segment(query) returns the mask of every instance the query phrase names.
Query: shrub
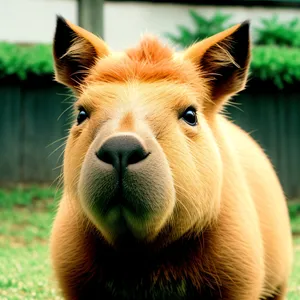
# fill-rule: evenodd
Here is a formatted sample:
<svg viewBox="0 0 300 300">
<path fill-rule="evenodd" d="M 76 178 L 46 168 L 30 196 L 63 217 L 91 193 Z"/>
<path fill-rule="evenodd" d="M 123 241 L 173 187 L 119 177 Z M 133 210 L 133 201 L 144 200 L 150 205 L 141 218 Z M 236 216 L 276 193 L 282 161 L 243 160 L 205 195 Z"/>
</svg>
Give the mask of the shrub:
<svg viewBox="0 0 300 300">
<path fill-rule="evenodd" d="M 23 80 L 26 79 L 29 74 L 40 75 L 49 75 L 53 73 L 53 67 L 51 53 L 51 46 L 44 44 L 39 44 L 28 46 L 23 46 L 15 44 L 7 43 L 0 43 L 0 78 L 6 77 L 11 75 L 15 75 Z"/>
<path fill-rule="evenodd" d="M 252 60 L 251 65 L 251 73 L 253 77 L 262 81 L 267 81 L 271 82 L 280 89 L 284 88 L 287 85 L 300 81 L 300 47 L 296 47 L 299 43 L 300 39 L 299 20 L 295 19 L 286 24 L 280 24 L 276 16 L 269 20 L 263 19 L 262 21 L 263 27 L 257 29 L 257 37 L 254 43 Z M 178 26 L 179 30 L 179 35 L 165 34 L 172 42 L 183 48 L 187 47 L 196 42 L 221 31 L 231 26 L 229 23 L 231 16 L 222 14 L 218 12 L 210 19 L 201 16 L 193 11 L 189 11 L 196 27 L 194 31 L 189 29 L 184 26 Z"/>
<path fill-rule="evenodd" d="M 179 31 L 179 36 L 174 35 L 170 33 L 166 33 L 166 37 L 170 39 L 170 41 L 183 47 L 190 45 L 195 42 L 217 33 L 224 30 L 232 25 L 228 23 L 228 22 L 232 15 L 223 14 L 217 11 L 210 19 L 203 17 L 190 9 L 189 14 L 192 19 L 195 26 L 194 32 L 190 29 L 183 25 L 178 25 L 177 27 Z"/>
<path fill-rule="evenodd" d="M 296 18 L 288 22 L 284 23 L 279 22 L 278 16 L 274 16 L 270 19 L 266 19 L 262 18 L 261 22 L 263 26 L 259 28 L 256 28 L 257 37 L 255 43 L 259 45 L 276 45 L 296 47 L 300 47 L 300 19 Z"/>
<path fill-rule="evenodd" d="M 234 24 L 230 24 L 231 15 L 223 14 L 217 11 L 210 19 L 198 14 L 194 11 L 190 9 L 189 14 L 194 22 L 194 30 L 190 29 L 183 25 L 178 25 L 177 27 L 179 31 L 178 35 L 166 33 L 166 37 L 168 38 L 174 43 L 182 47 L 186 47 L 198 41 L 228 28 Z M 258 45 L 272 45 L 296 47 L 300 47 L 300 18 L 295 18 L 288 22 L 284 23 L 280 22 L 278 16 L 274 15 L 271 19 L 261 18 L 261 26 L 257 28 L 253 28 L 256 34 L 256 37 L 254 43 Z"/>
<path fill-rule="evenodd" d="M 287 85 L 294 84 L 298 81 L 300 81 L 300 48 L 292 48 L 284 46 L 255 46 L 253 49 L 253 54 L 251 64 L 251 72 L 252 76 L 263 81 L 271 81 L 280 89 L 284 88 Z"/>
</svg>

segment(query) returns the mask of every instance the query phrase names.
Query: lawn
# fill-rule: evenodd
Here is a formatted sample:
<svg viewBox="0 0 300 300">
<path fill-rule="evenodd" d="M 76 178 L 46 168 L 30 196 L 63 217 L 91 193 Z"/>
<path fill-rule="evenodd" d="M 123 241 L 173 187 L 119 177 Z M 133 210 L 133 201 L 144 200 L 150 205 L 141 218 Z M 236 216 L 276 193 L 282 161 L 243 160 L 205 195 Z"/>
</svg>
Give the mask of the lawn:
<svg viewBox="0 0 300 300">
<path fill-rule="evenodd" d="M 56 205 L 55 190 L 50 188 L 31 188 L 29 189 L 15 189 L 9 192 L 0 190 L 0 217 L 1 221 L 0 232 L 0 300 L 4 299 L 15 300 L 20 299 L 24 300 L 35 299 L 62 299 L 58 294 L 51 272 L 49 256 L 48 241 L 51 225 L 54 215 Z"/>
<path fill-rule="evenodd" d="M 58 293 L 53 279 L 49 260 L 48 239 L 58 197 L 54 189 L 48 188 L 30 187 L 32 188 L 18 188 L 8 191 L 0 190 L 0 218 L 1 222 L 0 231 L 0 299 L 16 300 L 19 299 L 25 300 L 34 299 L 62 299 Z M 300 299 L 300 235 L 295 237 L 294 241 L 295 247 L 295 262 L 293 272 L 290 281 L 290 288 L 288 300 L 296 300 Z M 293 216 L 292 225 L 294 232 L 300 232 L 300 216 L 298 218 Z"/>
</svg>

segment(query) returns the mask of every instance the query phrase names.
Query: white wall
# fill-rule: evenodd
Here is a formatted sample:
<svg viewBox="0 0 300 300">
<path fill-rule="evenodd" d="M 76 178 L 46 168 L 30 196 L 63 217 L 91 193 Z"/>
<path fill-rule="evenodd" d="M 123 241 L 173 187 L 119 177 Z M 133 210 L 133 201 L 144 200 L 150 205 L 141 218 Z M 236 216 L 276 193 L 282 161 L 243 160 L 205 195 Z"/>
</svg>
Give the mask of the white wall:
<svg viewBox="0 0 300 300">
<path fill-rule="evenodd" d="M 192 21 L 188 14 L 188 9 L 194 9 L 200 13 L 210 16 L 214 14 L 216 10 L 220 10 L 225 13 L 229 13 L 233 15 L 232 21 L 237 23 L 247 19 L 252 20 L 253 24 L 257 24 L 260 17 L 270 17 L 275 13 L 279 15 L 280 19 L 287 20 L 296 16 L 300 17 L 300 9 L 274 8 L 225 7 L 180 5 L 126 2 L 127 3 L 106 2 L 104 6 L 104 37 L 106 41 L 112 49 L 121 50 L 137 43 L 142 33 L 150 32 L 160 36 L 163 40 L 168 41 L 163 36 L 165 32 L 171 32 L 176 33 L 176 25 L 181 24 L 192 26 Z M 16 42 L 44 42 L 51 43 L 54 32 L 56 14 L 60 14 L 74 23 L 78 23 L 77 8 L 77 0 L 0 0 L 0 40 Z"/>
<path fill-rule="evenodd" d="M 110 2 L 105 4 L 104 11 L 104 35 L 105 39 L 110 46 L 118 50 L 128 47 L 137 42 L 142 32 L 150 32 L 161 36 L 162 40 L 166 40 L 163 36 L 165 32 L 177 33 L 176 25 L 180 24 L 184 24 L 188 26 L 192 26 L 192 21 L 188 13 L 189 9 L 193 9 L 200 13 L 210 17 L 218 10 L 224 13 L 233 15 L 232 21 L 239 23 L 249 18 L 254 24 L 260 24 L 258 21 L 260 17 L 272 17 L 273 13 L 278 14 L 281 20 L 288 20 L 296 16 L 300 18 L 300 9 L 266 8 L 236 7 L 194 6 L 182 5 L 162 4 L 142 3 L 138 4 L 129 2 L 125 3 L 114 3 Z"/>
<path fill-rule="evenodd" d="M 51 42 L 53 36 L 56 18 L 56 14 L 61 14 L 70 20 L 70 21 L 77 22 L 77 4 L 76 0 L 0 0 L 0 40 L 15 42 Z"/>
</svg>

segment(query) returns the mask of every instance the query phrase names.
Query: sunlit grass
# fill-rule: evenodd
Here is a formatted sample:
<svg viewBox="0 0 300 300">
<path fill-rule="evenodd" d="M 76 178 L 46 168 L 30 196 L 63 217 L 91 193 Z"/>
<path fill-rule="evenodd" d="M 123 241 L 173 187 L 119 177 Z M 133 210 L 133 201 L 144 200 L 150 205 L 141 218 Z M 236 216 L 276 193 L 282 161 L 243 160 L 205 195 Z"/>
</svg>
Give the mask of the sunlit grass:
<svg viewBox="0 0 300 300">
<path fill-rule="evenodd" d="M 18 299 L 22 300 L 37 299 L 60 299 L 57 292 L 52 275 L 50 265 L 48 249 L 47 245 L 36 243 L 34 243 L 29 246 L 14 245 L 4 248 L 0 247 L 0 299 Z"/>
<path fill-rule="evenodd" d="M 296 300 L 300 299 L 300 237 L 296 237 L 295 239 L 294 237 L 294 262 L 292 274 L 290 279 L 289 286 L 288 300 Z"/>
</svg>

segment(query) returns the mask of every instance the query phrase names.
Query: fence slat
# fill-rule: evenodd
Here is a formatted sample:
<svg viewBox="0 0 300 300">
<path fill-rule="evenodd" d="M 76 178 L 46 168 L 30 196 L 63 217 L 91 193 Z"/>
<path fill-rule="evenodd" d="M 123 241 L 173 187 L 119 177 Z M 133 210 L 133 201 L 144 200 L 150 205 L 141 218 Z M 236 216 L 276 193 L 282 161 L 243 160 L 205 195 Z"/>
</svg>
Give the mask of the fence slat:
<svg viewBox="0 0 300 300">
<path fill-rule="evenodd" d="M 4 85 L 0 85 L 0 102 L 1 114 L 0 137 L 1 144 L 0 167 L 0 182 L 15 182 L 21 180 L 22 148 L 22 133 L 23 121 L 21 111 L 21 101 L 20 88 L 14 85 L 6 84 Z"/>
<path fill-rule="evenodd" d="M 35 85 L 31 83 L 24 83 L 23 88 L 22 99 L 24 102 L 25 128 L 24 133 L 26 142 L 23 149 L 24 157 L 24 173 L 23 180 L 26 182 L 48 182 L 53 180 L 59 175 L 59 170 L 54 169 L 59 166 L 60 162 L 58 159 L 64 148 L 60 147 L 64 141 L 60 141 L 51 145 L 49 145 L 63 137 L 62 131 L 66 122 L 65 117 L 58 119 L 63 110 L 62 100 L 65 98 L 57 94 L 65 92 L 56 85 L 43 84 Z M 60 148 L 59 149 L 53 153 L 56 148 Z"/>
<path fill-rule="evenodd" d="M 248 132 L 250 132 L 252 137 L 261 145 L 270 159 L 279 177 L 281 183 L 288 198 L 300 197 L 300 103 L 300 99 L 299 92 L 289 91 L 251 89 L 243 92 L 234 100 L 234 104 L 240 109 L 230 106 L 227 110 L 236 124 L 240 126 Z"/>
</svg>

